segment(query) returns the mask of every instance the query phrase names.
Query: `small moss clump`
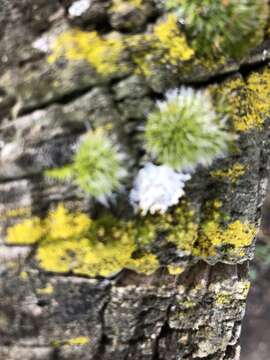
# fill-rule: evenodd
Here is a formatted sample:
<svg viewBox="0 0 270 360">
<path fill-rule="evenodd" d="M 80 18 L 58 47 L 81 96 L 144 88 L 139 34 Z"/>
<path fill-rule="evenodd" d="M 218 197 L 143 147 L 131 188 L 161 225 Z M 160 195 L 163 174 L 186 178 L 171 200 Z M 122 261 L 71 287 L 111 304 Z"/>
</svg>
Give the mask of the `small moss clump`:
<svg viewBox="0 0 270 360">
<path fill-rule="evenodd" d="M 231 138 L 230 134 L 224 129 L 224 122 L 221 118 L 215 111 L 209 94 L 201 91 L 196 91 L 191 88 L 183 88 L 168 93 L 165 101 L 158 103 L 158 108 L 149 114 L 146 126 L 146 146 L 149 153 L 161 163 L 171 166 L 174 170 L 181 170 L 187 168 L 193 168 L 199 164 L 208 165 L 218 156 L 222 155 L 226 149 L 228 142 Z"/>
<path fill-rule="evenodd" d="M 265 28 L 268 15 L 268 0 L 169 0 L 164 2 L 166 8 L 175 12 L 180 22 L 184 24 L 185 31 L 192 47 L 196 49 L 198 55 L 208 57 L 210 54 L 215 57 L 225 56 L 230 58 L 239 59 L 243 58 L 253 48 L 260 44 L 263 38 Z"/>
<path fill-rule="evenodd" d="M 87 133 L 79 145 L 72 163 L 61 168 L 49 170 L 46 173 L 47 176 L 61 180 L 72 180 L 83 190 L 95 198 L 102 200 L 109 196 L 120 187 L 121 179 L 125 175 L 125 171 L 121 163 L 121 156 L 116 146 L 112 144 L 110 140 L 106 137 L 101 129 Z"/>
</svg>

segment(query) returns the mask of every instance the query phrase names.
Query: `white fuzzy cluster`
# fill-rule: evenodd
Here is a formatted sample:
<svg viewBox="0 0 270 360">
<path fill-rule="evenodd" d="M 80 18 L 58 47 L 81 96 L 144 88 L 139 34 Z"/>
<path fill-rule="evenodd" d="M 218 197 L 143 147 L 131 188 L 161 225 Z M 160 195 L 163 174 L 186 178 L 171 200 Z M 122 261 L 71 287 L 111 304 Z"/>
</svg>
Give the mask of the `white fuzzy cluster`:
<svg viewBox="0 0 270 360">
<path fill-rule="evenodd" d="M 177 204 L 179 200 L 184 194 L 184 190 L 185 182 L 191 179 L 189 174 L 178 173 L 166 165 L 157 166 L 151 163 L 147 163 L 139 172 L 135 180 L 133 189 L 130 194 L 130 200 L 136 209 L 140 209 L 144 216 L 148 211 L 152 214 L 157 213 L 155 212 L 165 213 L 170 206 Z"/>
<path fill-rule="evenodd" d="M 91 4 L 91 0 L 80 0 L 76 1 L 69 7 L 68 12 L 71 17 L 76 17 L 80 16 L 89 8 Z"/>
</svg>

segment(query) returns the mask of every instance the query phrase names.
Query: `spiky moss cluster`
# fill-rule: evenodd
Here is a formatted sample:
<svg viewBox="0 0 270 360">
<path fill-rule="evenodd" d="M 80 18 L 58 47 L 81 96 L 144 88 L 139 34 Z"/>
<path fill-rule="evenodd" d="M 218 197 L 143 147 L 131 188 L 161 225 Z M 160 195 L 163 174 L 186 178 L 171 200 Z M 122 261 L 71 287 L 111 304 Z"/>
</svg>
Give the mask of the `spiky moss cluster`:
<svg viewBox="0 0 270 360">
<path fill-rule="evenodd" d="M 180 22 L 184 24 L 186 33 L 192 47 L 195 48 L 198 55 L 208 57 L 210 53 L 215 57 L 225 56 L 230 58 L 241 59 L 253 48 L 257 46 L 263 40 L 264 30 L 268 15 L 268 0 L 172 0 L 164 1 L 164 6 L 168 9 L 174 11 Z"/>
<path fill-rule="evenodd" d="M 231 110 L 231 117 L 233 122 L 234 128 L 237 132 L 242 132 L 249 131 L 256 128 L 258 129 L 262 129 L 265 121 L 269 116 L 270 112 L 269 100 L 270 90 L 270 71 L 268 67 L 266 67 L 260 72 L 252 72 L 245 81 L 240 77 L 231 80 L 226 82 L 219 87 L 217 91 L 225 96 L 229 102 Z"/>
<path fill-rule="evenodd" d="M 77 30 L 70 30 L 59 35 L 55 40 L 51 48 L 51 54 L 48 58 L 48 62 L 51 64 L 55 63 L 60 57 L 72 61 L 83 61 L 87 62 L 95 69 L 97 73 L 106 77 L 116 73 L 128 71 L 131 62 L 134 64 L 136 73 L 142 73 L 146 76 L 151 75 L 156 62 L 166 65 L 178 66 L 184 62 L 189 60 L 193 57 L 194 52 L 188 45 L 184 35 L 179 28 L 176 15 L 170 14 L 153 27 L 153 32 L 151 33 L 136 35 L 121 35 L 113 33 L 106 37 L 99 36 L 95 31 L 89 32 Z M 124 54 L 129 54 L 129 62 L 124 61 Z"/>
<path fill-rule="evenodd" d="M 216 157 L 221 155 L 225 152 L 228 141 L 232 139 L 230 135 L 224 128 L 224 123 L 215 111 L 210 97 L 208 92 L 196 91 L 191 88 L 183 88 L 179 90 L 168 92 L 166 96 L 166 100 L 158 103 L 158 108 L 148 115 L 145 134 L 147 150 L 161 163 L 166 164 L 177 170 L 185 168 L 193 168 L 199 164 L 209 165 Z"/>
<path fill-rule="evenodd" d="M 87 133 L 82 141 L 79 145 L 72 163 L 61 168 L 49 170 L 46 173 L 47 176 L 61 180 L 73 180 L 82 189 L 87 193 L 100 200 L 104 200 L 120 187 L 121 180 L 125 174 L 125 171 L 121 163 L 121 156 L 117 148 L 105 135 L 102 129 L 98 129 Z"/>
<path fill-rule="evenodd" d="M 59 273 L 73 272 L 75 274 L 85 275 L 93 277 L 98 276 L 110 276 L 120 271 L 124 268 L 132 269 L 142 273 L 149 274 L 155 271 L 159 265 L 158 261 L 155 255 L 146 251 L 142 254 L 135 257 L 134 254 L 139 248 L 138 243 L 142 237 L 146 243 L 152 240 L 153 233 L 150 226 L 145 225 L 138 228 L 129 223 L 124 223 L 110 216 L 105 216 L 95 221 L 89 218 L 86 214 L 69 212 L 64 206 L 60 204 L 55 211 L 50 212 L 47 218 L 43 220 L 35 218 L 33 219 L 28 219 L 21 223 L 10 227 L 7 232 L 7 243 L 15 245 L 24 245 L 38 243 L 36 258 L 42 268 L 47 271 L 51 271 Z"/>
</svg>

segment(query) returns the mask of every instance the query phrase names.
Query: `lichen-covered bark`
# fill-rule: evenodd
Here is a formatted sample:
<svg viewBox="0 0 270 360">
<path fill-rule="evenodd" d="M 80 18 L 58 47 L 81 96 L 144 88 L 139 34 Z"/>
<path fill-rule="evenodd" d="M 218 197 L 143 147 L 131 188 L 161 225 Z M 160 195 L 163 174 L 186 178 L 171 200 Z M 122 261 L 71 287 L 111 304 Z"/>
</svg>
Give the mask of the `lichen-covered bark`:
<svg viewBox="0 0 270 360">
<path fill-rule="evenodd" d="M 51 360 L 113 360 L 168 360 L 185 359 L 238 360 L 240 355 L 239 339 L 249 285 L 248 262 L 253 256 L 253 234 L 260 221 L 260 209 L 265 195 L 269 165 L 269 107 L 270 72 L 267 66 L 269 39 L 241 63 L 233 61 L 219 63 L 197 58 L 182 35 L 171 36 L 175 22 L 160 6 L 158 1 L 121 1 L 93 0 L 80 15 L 74 16 L 73 0 L 54 1 L 2 0 L 0 8 L 0 87 L 0 219 L 2 230 L 0 241 L 0 359 Z M 196 87 L 208 87 L 212 94 L 222 93 L 231 105 L 231 120 L 237 139 L 226 157 L 216 160 L 210 168 L 198 168 L 187 186 L 185 198 L 178 208 L 171 211 L 170 217 L 160 217 L 159 223 L 139 225 L 127 200 L 127 190 L 140 166 L 142 145 L 140 129 L 147 115 L 168 89 L 191 83 Z M 69 209 L 88 213 L 95 219 L 110 211 L 117 220 L 132 222 L 131 229 L 142 226 L 147 230 L 159 228 L 146 250 L 158 260 L 157 270 L 150 275 L 136 264 L 128 269 L 124 266 L 108 276 L 103 276 L 107 268 L 93 277 L 93 270 L 86 267 L 75 249 L 71 250 L 70 261 L 64 270 L 58 266 L 59 242 L 51 251 L 53 261 L 44 265 L 44 257 L 40 261 L 40 249 L 47 252 L 46 243 L 30 245 L 31 241 L 12 243 L 7 238 L 8 229 L 30 216 L 43 217 L 61 201 Z M 107 210 L 70 183 L 60 183 L 44 177 L 44 171 L 70 162 L 78 139 L 90 128 L 105 127 L 110 125 L 110 136 L 116 139 L 125 153 L 130 179 L 126 189 Z M 186 208 L 192 209 L 192 217 Z"/>
</svg>

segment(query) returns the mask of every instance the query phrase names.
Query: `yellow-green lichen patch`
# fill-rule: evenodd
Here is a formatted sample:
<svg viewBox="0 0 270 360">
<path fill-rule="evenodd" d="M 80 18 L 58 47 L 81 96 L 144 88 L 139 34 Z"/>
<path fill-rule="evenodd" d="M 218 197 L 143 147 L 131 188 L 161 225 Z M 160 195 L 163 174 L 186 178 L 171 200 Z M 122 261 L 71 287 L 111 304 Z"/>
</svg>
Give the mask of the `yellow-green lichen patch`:
<svg viewBox="0 0 270 360">
<path fill-rule="evenodd" d="M 44 230 L 41 221 L 38 217 L 32 217 L 34 218 L 27 219 L 22 222 L 15 225 L 7 229 L 7 237 L 6 241 L 8 244 L 19 245 L 31 245 L 36 243 L 43 236 L 44 232 Z"/>
<path fill-rule="evenodd" d="M 170 265 L 167 268 L 170 275 L 179 275 L 184 272 L 185 268 L 181 266 L 174 264 Z"/>
<path fill-rule="evenodd" d="M 53 288 L 52 284 L 48 283 L 44 288 L 41 288 L 37 289 L 37 293 L 40 295 L 51 295 L 54 291 L 54 286 Z"/>
<path fill-rule="evenodd" d="M 240 258 L 245 255 L 245 248 L 251 245 L 252 242 L 256 233 L 256 227 L 248 223 L 243 223 L 239 220 L 228 222 L 228 217 L 221 211 L 222 203 L 216 200 L 211 204 L 207 204 L 206 215 L 200 226 L 198 240 L 193 250 L 193 255 L 205 258 L 217 255 L 219 249 L 225 246 L 229 246 L 229 248 L 225 251 Z M 222 224 L 226 221 L 226 225 Z"/>
<path fill-rule="evenodd" d="M 19 275 L 20 279 L 24 281 L 28 280 L 29 277 L 27 272 L 25 271 L 21 271 Z"/>
<path fill-rule="evenodd" d="M 224 83 L 220 90 L 222 94 L 224 94 L 228 100 L 230 105 L 230 112 L 234 127 L 237 132 L 249 131 L 255 128 L 262 129 L 264 123 L 270 112 L 269 98 L 270 94 L 270 69 L 266 68 L 261 72 L 254 72 L 247 78 L 246 82 L 240 77 Z"/>
<path fill-rule="evenodd" d="M 20 244 L 33 244 L 38 242 L 38 245 L 36 257 L 41 268 L 45 270 L 60 273 L 66 273 L 71 271 L 75 274 L 91 276 L 108 276 L 116 273 L 126 268 L 147 274 L 151 274 L 159 267 L 159 263 L 155 255 L 145 250 L 139 254 L 139 244 L 146 245 L 153 240 L 155 235 L 149 223 L 147 222 L 138 226 L 129 222 L 122 222 L 110 216 L 105 215 L 99 219 L 94 221 L 85 214 L 77 212 L 73 213 L 69 212 L 61 203 L 54 211 L 50 212 L 48 216 L 43 220 L 36 218 L 28 219 L 26 223 L 18 224 L 9 228 L 7 232 L 9 237 L 9 242 Z"/>
<path fill-rule="evenodd" d="M 5 220 L 19 217 L 30 216 L 31 213 L 30 208 L 26 207 L 21 207 L 23 208 L 18 208 L 7 210 L 4 213 L 0 214 L 0 221 L 2 220 L 6 221 Z"/>
<path fill-rule="evenodd" d="M 237 182 L 237 180 L 245 174 L 247 170 L 247 167 L 244 165 L 239 163 L 235 163 L 232 167 L 225 169 L 220 169 L 213 171 L 210 173 L 212 177 L 223 179 L 227 179 L 233 184 Z"/>
<path fill-rule="evenodd" d="M 193 251 L 194 244 L 196 243 L 198 234 L 198 225 L 196 221 L 195 213 L 187 202 L 182 201 L 181 205 L 175 209 L 174 213 L 167 215 L 166 222 L 168 224 L 169 232 L 168 230 L 167 240 L 173 243 L 180 249 L 189 252 L 189 253 Z"/>
<path fill-rule="evenodd" d="M 129 7 L 132 7 L 136 9 L 140 9 L 141 8 L 143 4 L 143 0 L 113 0 L 112 3 L 110 10 L 114 12 L 122 12 L 126 11 Z"/>
<path fill-rule="evenodd" d="M 55 348 L 59 348 L 62 346 L 67 346 L 77 347 L 89 345 L 91 343 L 91 339 L 87 336 L 77 336 L 79 337 L 69 338 L 71 339 L 57 340 L 53 341 L 51 345 Z"/>
<path fill-rule="evenodd" d="M 90 343 L 90 338 L 86 336 L 79 336 L 81 337 L 72 338 L 66 341 L 66 345 L 75 346 L 82 346 L 86 345 Z"/>
<path fill-rule="evenodd" d="M 240 281 L 235 283 L 234 284 L 234 285 L 228 289 L 224 289 L 220 290 L 219 288 L 216 289 L 215 300 L 216 304 L 220 306 L 221 307 L 228 305 L 230 305 L 233 300 L 236 300 L 245 301 L 247 297 L 250 287 L 250 282 L 248 281 Z"/>
<path fill-rule="evenodd" d="M 125 60 L 123 54 L 129 54 L 131 62 L 135 65 L 135 73 L 143 73 L 146 77 L 154 73 L 156 63 L 175 66 L 179 65 L 193 58 L 194 52 L 188 45 L 184 34 L 179 29 L 176 16 L 170 13 L 167 17 L 153 27 L 153 32 L 144 34 L 126 35 L 121 36 L 117 33 L 111 33 L 106 37 L 101 37 L 94 31 L 90 32 L 78 30 L 70 30 L 59 35 L 56 39 L 52 47 L 52 52 L 48 59 L 48 63 L 53 63 L 62 57 L 70 61 L 86 61 L 100 74 L 104 76 L 109 76 L 120 71 L 126 71 L 129 66 Z M 129 3 L 116 1 L 114 5 L 118 8 L 132 4 L 136 7 L 140 5 L 139 0 L 130 0 Z"/>
<path fill-rule="evenodd" d="M 99 74 L 107 76 L 118 71 L 121 64 L 121 56 L 124 49 L 121 37 L 117 34 L 113 33 L 109 36 L 105 38 L 100 37 L 95 31 L 89 32 L 77 30 L 70 30 L 59 35 L 53 44 L 52 53 L 48 58 L 49 63 L 53 63 L 61 57 L 63 57 L 71 61 L 87 61 Z"/>
<path fill-rule="evenodd" d="M 188 61 L 194 56 L 194 52 L 188 45 L 184 34 L 180 34 L 177 18 L 174 14 L 169 14 L 166 19 L 166 20 L 158 24 L 154 28 L 154 34 L 158 40 L 161 46 L 163 46 L 165 51 L 165 56 L 161 61 L 165 63 L 170 63 L 176 65 L 181 61 Z"/>
</svg>

